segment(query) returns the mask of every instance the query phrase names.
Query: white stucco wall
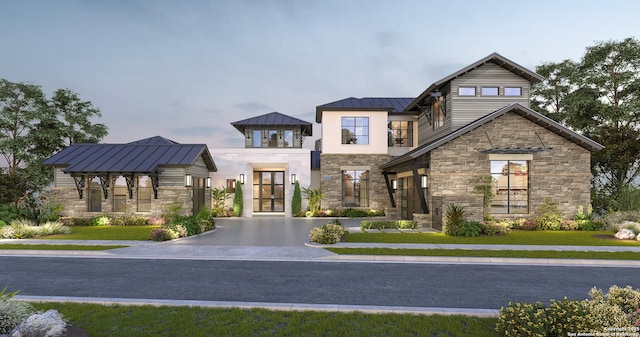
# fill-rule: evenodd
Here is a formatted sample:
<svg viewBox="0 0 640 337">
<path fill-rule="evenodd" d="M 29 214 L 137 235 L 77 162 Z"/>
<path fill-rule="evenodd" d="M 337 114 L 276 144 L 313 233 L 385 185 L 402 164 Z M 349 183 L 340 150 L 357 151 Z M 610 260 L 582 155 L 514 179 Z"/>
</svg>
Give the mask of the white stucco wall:
<svg viewBox="0 0 640 337">
<path fill-rule="evenodd" d="M 284 171 L 285 185 L 285 216 L 291 216 L 291 200 L 293 195 L 294 185 L 290 182 L 291 174 L 296 174 L 296 178 L 300 183 L 300 187 L 309 187 L 311 183 L 311 149 L 263 148 L 227 148 L 225 149 L 211 149 L 210 151 L 219 171 L 210 173 L 212 180 L 212 187 L 226 186 L 227 179 L 239 179 L 240 174 L 245 174 L 245 183 L 242 187 L 244 203 L 244 217 L 251 217 L 255 215 L 253 211 L 253 192 L 252 179 L 254 171 Z M 307 204 L 303 194 L 302 208 L 306 209 Z M 232 205 L 232 199 L 227 204 Z"/>
</svg>

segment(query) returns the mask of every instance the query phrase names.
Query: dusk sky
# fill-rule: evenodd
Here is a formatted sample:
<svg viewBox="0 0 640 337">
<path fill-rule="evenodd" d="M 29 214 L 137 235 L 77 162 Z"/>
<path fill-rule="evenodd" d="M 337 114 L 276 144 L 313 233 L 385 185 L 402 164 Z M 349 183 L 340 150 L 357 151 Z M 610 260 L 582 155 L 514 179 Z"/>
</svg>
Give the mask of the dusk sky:
<svg viewBox="0 0 640 337">
<path fill-rule="evenodd" d="M 231 122 L 275 111 L 315 123 L 315 106 L 350 97 L 415 97 L 433 82 L 495 51 L 532 70 L 543 62 L 559 62 L 568 58 L 578 60 L 595 41 L 620 40 L 629 37 L 640 38 L 640 1 L 489 1 L 353 1 L 349 0 L 247 1 L 178 1 L 136 0 L 96 1 L 5 0 L 0 3 L 0 79 L 41 85 L 47 97 L 57 88 L 69 88 L 101 110 L 103 115 L 100 121 L 108 126 L 109 134 L 102 142 L 120 143 L 158 135 L 183 143 L 206 143 L 210 148 L 243 147 L 243 136 L 231 126 Z M 317 124 L 314 128 L 314 140 L 321 132 Z M 304 147 L 313 148 L 313 140 L 307 139 Z"/>
</svg>

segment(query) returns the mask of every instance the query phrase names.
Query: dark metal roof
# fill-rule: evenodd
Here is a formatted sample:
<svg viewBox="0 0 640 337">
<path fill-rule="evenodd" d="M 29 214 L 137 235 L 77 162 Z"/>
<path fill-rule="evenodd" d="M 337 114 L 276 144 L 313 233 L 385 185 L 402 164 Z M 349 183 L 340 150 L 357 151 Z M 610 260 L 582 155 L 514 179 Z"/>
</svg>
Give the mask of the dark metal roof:
<svg viewBox="0 0 640 337">
<path fill-rule="evenodd" d="M 375 97 L 368 97 L 360 98 L 350 97 L 341 100 L 321 105 L 316 107 L 316 122 L 321 123 L 322 121 L 322 111 L 346 109 L 351 110 L 374 110 L 387 111 L 390 113 L 402 113 L 408 104 L 412 102 L 414 98 L 392 97 L 383 98 Z"/>
<path fill-rule="evenodd" d="M 152 145 L 150 144 L 157 145 L 165 145 L 180 144 L 176 142 L 160 136 L 155 136 L 153 137 L 147 138 L 140 140 L 134 141 L 126 144 L 143 144 Z"/>
<path fill-rule="evenodd" d="M 294 127 L 300 127 L 303 136 L 312 136 L 312 123 L 277 112 L 273 112 L 266 114 L 231 123 L 231 125 L 244 134 L 247 127 L 258 127 L 256 126 L 264 127 L 275 126 L 280 127 L 285 126 Z"/>
<path fill-rule="evenodd" d="M 42 162 L 42 164 L 47 166 L 64 167 L 63 172 L 72 174 L 77 173 L 152 173 L 164 166 L 192 166 L 198 158 L 202 157 L 210 172 L 218 171 L 206 144 L 163 144 L 162 140 L 158 144 L 150 143 L 145 143 L 146 139 L 141 141 L 142 143 L 134 142 L 126 144 L 73 144 Z M 147 140 L 161 140 L 154 137 Z"/>
<path fill-rule="evenodd" d="M 588 150 L 602 150 L 604 146 L 590 139 L 571 130 L 543 115 L 519 103 L 513 103 L 484 116 L 445 136 L 423 145 L 401 156 L 395 158 L 381 166 L 382 169 L 387 169 L 399 164 L 415 159 L 479 127 L 504 115 L 509 112 L 513 112 L 532 121 L 533 122 L 561 136 L 570 140 Z M 484 151 L 490 151 L 493 149 L 488 149 Z"/>
<path fill-rule="evenodd" d="M 532 83 L 536 83 L 542 81 L 544 77 L 508 59 L 497 53 L 492 53 L 486 57 L 473 63 L 472 64 L 457 71 L 435 82 L 426 89 L 414 100 L 407 105 L 406 110 L 408 111 L 413 109 L 421 102 L 427 98 L 431 92 L 439 91 L 444 85 L 452 80 L 469 72 L 487 63 L 491 62 L 496 64 L 526 79 Z"/>
</svg>

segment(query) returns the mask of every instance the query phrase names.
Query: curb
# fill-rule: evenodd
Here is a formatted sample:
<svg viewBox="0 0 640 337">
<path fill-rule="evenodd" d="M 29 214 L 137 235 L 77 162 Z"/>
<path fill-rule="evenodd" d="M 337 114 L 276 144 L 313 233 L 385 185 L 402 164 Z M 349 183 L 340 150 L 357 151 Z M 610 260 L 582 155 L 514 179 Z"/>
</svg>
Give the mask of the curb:
<svg viewBox="0 0 640 337">
<path fill-rule="evenodd" d="M 395 313 L 400 314 L 427 315 L 458 315 L 478 317 L 498 317 L 499 309 L 453 308 L 421 307 L 353 305 L 327 304 L 273 303 L 259 302 L 202 301 L 184 300 L 144 299 L 75 297 L 45 296 L 32 296 L 16 295 L 14 299 L 27 302 L 44 303 L 50 302 L 61 303 L 78 303 L 108 305 L 115 305 L 138 306 L 144 305 L 159 306 L 179 306 L 213 308 L 265 309 L 276 311 L 308 311 L 341 312 L 346 313 L 357 312 L 377 314 Z"/>
</svg>

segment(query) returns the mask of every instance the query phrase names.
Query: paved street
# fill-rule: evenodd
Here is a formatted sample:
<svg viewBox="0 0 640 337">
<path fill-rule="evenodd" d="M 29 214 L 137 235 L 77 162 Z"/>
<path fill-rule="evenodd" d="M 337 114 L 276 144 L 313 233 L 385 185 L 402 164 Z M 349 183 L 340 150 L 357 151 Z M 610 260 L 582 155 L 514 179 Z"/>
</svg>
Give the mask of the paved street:
<svg viewBox="0 0 640 337">
<path fill-rule="evenodd" d="M 495 309 L 511 301 L 548 301 L 553 298 L 585 298 L 592 287 L 608 288 L 613 285 L 640 287 L 637 268 L 526 266 L 365 263 L 242 261 L 213 261 L 25 257 L 0 257 L 0 285 L 9 285 L 11 290 L 21 290 L 21 296 L 56 296 L 217 301 L 324 304 Z"/>
</svg>

